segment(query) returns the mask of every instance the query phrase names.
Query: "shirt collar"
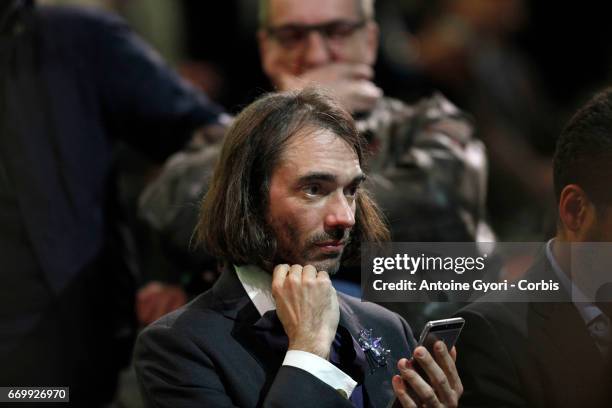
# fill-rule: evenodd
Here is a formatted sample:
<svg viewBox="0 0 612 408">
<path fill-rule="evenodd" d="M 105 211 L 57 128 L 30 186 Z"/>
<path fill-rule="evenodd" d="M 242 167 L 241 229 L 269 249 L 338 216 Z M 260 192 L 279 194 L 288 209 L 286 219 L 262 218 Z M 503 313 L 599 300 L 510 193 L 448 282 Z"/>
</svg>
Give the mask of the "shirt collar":
<svg viewBox="0 0 612 408">
<path fill-rule="evenodd" d="M 561 283 L 572 299 L 576 297 L 580 300 L 585 298 L 581 291 L 569 278 L 563 271 L 555 258 L 552 250 L 552 246 L 556 238 L 551 238 L 546 245 L 546 256 L 551 265 L 553 270 L 559 279 Z M 573 302 L 580 315 L 587 326 L 594 320 L 604 313 L 597 306 L 592 303 L 586 302 Z"/>
<path fill-rule="evenodd" d="M 275 302 L 271 292 L 272 277 L 271 275 L 255 265 L 245 265 L 239 266 L 233 265 L 238 278 L 250 299 L 251 300 L 261 316 L 262 316 L 268 311 L 275 310 L 276 308 Z"/>
</svg>

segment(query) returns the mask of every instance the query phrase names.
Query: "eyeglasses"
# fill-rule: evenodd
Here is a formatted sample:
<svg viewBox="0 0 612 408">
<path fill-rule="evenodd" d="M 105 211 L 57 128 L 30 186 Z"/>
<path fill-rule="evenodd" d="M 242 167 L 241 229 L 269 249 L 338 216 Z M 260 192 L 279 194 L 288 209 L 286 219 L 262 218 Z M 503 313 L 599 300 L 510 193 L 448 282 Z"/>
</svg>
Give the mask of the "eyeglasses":
<svg viewBox="0 0 612 408">
<path fill-rule="evenodd" d="M 349 37 L 357 30 L 363 28 L 366 24 L 366 20 L 363 20 L 355 22 L 338 20 L 327 23 L 314 25 L 303 25 L 289 24 L 277 27 L 267 27 L 268 34 L 275 38 L 282 47 L 289 49 L 303 44 L 312 31 L 316 31 L 330 43 L 341 41 Z"/>
</svg>

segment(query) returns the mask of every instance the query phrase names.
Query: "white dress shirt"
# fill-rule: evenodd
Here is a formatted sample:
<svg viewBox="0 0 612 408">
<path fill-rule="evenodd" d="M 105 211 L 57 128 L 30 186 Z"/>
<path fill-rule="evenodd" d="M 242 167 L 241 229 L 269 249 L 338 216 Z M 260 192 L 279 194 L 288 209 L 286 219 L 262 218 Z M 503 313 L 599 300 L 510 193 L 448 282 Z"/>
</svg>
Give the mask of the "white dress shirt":
<svg viewBox="0 0 612 408">
<path fill-rule="evenodd" d="M 325 383 L 337 390 L 341 390 L 346 395 L 350 397 L 357 384 L 351 377 L 336 367 L 328 361 L 314 354 L 308 352 L 296 350 L 289 350 L 286 354 L 282 365 L 295 367 L 307 371 Z M 246 292 L 261 316 L 262 316 L 268 311 L 276 309 L 275 302 L 271 290 L 272 276 L 256 266 L 250 265 L 245 266 L 234 266 L 239 279 Z"/>
</svg>

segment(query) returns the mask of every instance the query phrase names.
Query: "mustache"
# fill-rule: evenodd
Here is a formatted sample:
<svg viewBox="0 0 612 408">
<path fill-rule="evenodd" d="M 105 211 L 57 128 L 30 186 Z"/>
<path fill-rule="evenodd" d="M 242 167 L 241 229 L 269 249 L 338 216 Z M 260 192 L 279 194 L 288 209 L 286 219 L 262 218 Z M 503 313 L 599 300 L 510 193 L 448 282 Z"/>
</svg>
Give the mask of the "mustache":
<svg viewBox="0 0 612 408">
<path fill-rule="evenodd" d="M 347 246 L 351 240 L 351 229 L 336 229 L 334 230 L 317 234 L 309 238 L 307 243 L 309 246 L 314 245 L 321 242 L 330 241 L 341 241 Z"/>
</svg>

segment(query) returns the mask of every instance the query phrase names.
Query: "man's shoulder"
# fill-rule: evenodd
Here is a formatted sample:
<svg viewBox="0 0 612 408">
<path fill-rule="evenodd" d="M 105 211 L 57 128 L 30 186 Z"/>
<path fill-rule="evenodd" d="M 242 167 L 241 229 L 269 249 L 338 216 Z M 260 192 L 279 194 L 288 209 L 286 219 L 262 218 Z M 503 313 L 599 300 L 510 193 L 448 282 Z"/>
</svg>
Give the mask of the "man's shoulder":
<svg viewBox="0 0 612 408">
<path fill-rule="evenodd" d="M 561 300 L 565 298 L 561 295 L 553 295 L 537 294 L 537 299 L 535 298 L 536 294 L 527 295 L 517 287 L 513 288 L 499 293 L 491 292 L 483 296 L 475 302 L 471 303 L 459 310 L 458 314 L 466 314 L 470 316 L 476 316 L 491 322 L 509 323 L 519 319 L 522 321 L 526 321 L 528 313 L 535 309 L 549 310 L 545 307 L 539 308 L 532 301 L 537 300 L 539 304 L 556 304 Z M 533 263 L 529 269 L 521 279 L 536 281 L 552 278 L 554 274 L 551 269 L 550 264 L 542 249 L 536 256 Z"/>
<path fill-rule="evenodd" d="M 52 40 L 45 43 L 52 48 L 63 47 L 74 52 L 81 53 L 80 57 L 98 54 L 101 50 L 113 45 L 115 40 L 124 36 L 130 31 L 126 22 L 119 16 L 108 11 L 93 7 L 55 6 L 42 6 L 35 9 L 44 37 Z"/>
<path fill-rule="evenodd" d="M 94 29 L 98 27 L 103 27 L 122 26 L 126 24 L 122 18 L 115 14 L 100 8 L 94 7 L 58 6 L 41 6 L 36 9 L 39 16 L 46 22 L 66 26 L 78 27 L 84 30 L 89 29 Z"/>
<path fill-rule="evenodd" d="M 469 322 L 477 320 L 481 321 L 489 326 L 500 328 L 500 327 L 511 330 L 517 330 L 522 327 L 526 328 L 527 316 L 531 305 L 529 302 L 495 301 L 480 301 L 468 305 L 460 309 L 455 315 L 465 318 L 468 323 L 466 329 L 468 328 Z"/>
<path fill-rule="evenodd" d="M 178 309 L 162 317 L 145 328 L 141 335 L 151 331 L 162 331 L 167 332 L 180 333 L 189 337 L 201 338 L 200 334 L 213 332 L 224 328 L 231 322 L 215 307 L 216 301 L 211 289 L 201 294 L 185 305 Z"/>
</svg>

